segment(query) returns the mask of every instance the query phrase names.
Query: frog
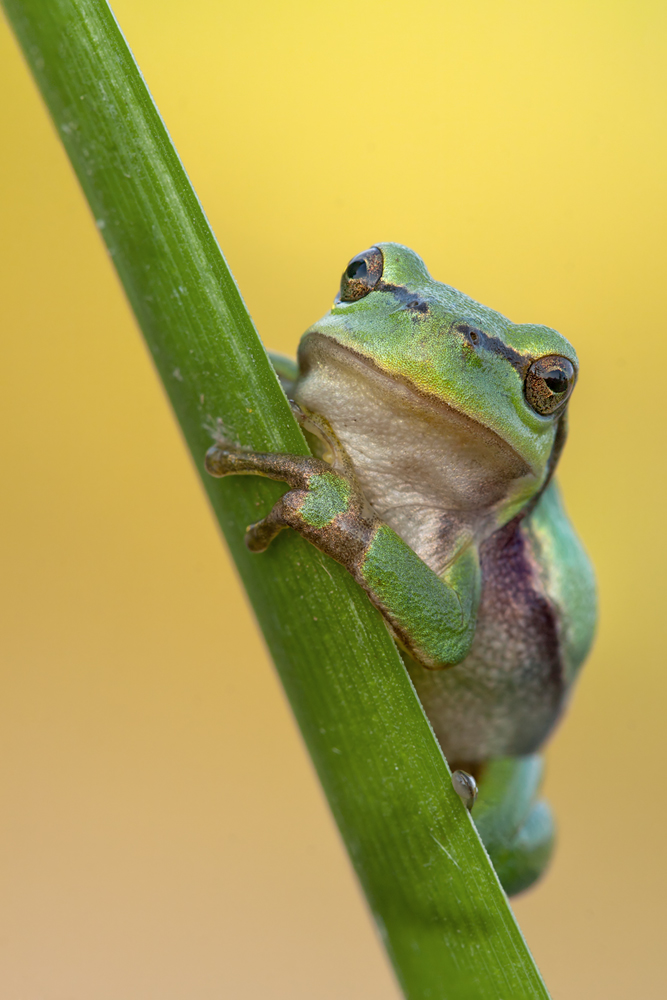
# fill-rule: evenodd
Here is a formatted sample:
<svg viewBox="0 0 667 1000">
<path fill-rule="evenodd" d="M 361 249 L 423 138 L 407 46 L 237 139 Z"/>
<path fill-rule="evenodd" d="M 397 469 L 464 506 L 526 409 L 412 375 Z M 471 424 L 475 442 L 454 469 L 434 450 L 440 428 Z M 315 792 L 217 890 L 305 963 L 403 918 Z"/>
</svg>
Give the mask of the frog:
<svg viewBox="0 0 667 1000">
<path fill-rule="evenodd" d="M 566 440 L 568 404 L 580 373 L 576 351 L 564 336 L 545 325 L 519 324 L 432 277 L 417 253 L 398 243 L 378 243 L 349 261 L 331 309 L 302 335 L 296 361 L 271 353 L 270 358 L 313 451 L 310 456 L 252 452 L 218 436 L 204 461 L 210 475 L 256 474 L 286 483 L 289 489 L 263 518 L 247 528 L 245 540 L 251 552 L 262 553 L 282 529 L 292 529 L 347 569 L 379 611 L 391 633 L 452 774 L 452 782 L 474 822 L 506 893 L 511 896 L 532 886 L 548 867 L 555 843 L 554 817 L 542 793 L 543 749 L 567 705 L 575 681 L 592 644 L 596 620 L 596 590 L 592 565 L 565 511 L 554 474 Z"/>
</svg>

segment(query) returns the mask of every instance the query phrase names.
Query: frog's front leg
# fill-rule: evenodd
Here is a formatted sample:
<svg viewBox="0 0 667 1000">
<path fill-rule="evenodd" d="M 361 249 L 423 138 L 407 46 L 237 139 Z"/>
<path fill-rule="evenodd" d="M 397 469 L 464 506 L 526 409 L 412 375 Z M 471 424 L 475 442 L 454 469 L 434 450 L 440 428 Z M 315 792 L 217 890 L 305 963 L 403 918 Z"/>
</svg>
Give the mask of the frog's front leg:
<svg viewBox="0 0 667 1000">
<path fill-rule="evenodd" d="M 350 477 L 333 471 L 331 465 L 320 459 L 296 455 L 247 452 L 222 443 L 212 447 L 207 453 L 205 463 L 207 471 L 215 477 L 237 474 L 258 475 L 287 483 L 292 488 L 274 506 L 267 516 L 247 528 L 245 540 L 249 550 L 262 553 L 283 528 L 291 527 L 356 575 L 377 519 L 364 514 L 362 497 Z"/>
<path fill-rule="evenodd" d="M 249 452 L 222 442 L 213 446 L 206 455 L 206 470 L 215 477 L 237 474 L 259 475 L 285 482 L 291 487 L 264 519 L 247 527 L 246 543 L 252 551 L 262 552 L 283 528 L 290 527 L 348 569 L 381 612 L 400 643 L 421 664 L 436 669 L 457 663 L 467 655 L 473 638 L 479 594 L 479 565 L 476 551 L 469 549 L 459 557 L 441 580 L 394 531 L 378 519 L 364 498 L 347 457 L 328 435 L 324 435 L 333 453 L 333 464 L 312 457 Z"/>
<path fill-rule="evenodd" d="M 471 811 L 472 817 L 505 891 L 511 895 L 525 890 L 541 876 L 548 865 L 554 845 L 554 826 L 551 811 L 546 801 L 538 797 L 543 771 L 542 758 L 536 754 L 526 756 L 491 760 L 483 767 L 476 801 L 473 806 L 466 782 L 455 776 L 466 772 L 454 772 L 453 781 L 454 787 Z"/>
</svg>

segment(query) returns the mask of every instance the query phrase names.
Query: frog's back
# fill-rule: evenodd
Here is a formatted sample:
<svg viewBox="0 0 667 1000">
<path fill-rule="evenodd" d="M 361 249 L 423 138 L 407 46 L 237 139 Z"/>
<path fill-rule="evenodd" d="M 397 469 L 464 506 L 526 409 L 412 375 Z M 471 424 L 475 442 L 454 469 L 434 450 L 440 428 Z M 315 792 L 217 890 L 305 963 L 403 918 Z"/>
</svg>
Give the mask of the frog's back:
<svg viewBox="0 0 667 1000">
<path fill-rule="evenodd" d="M 550 486 L 529 516 L 515 518 L 481 544 L 482 594 L 475 637 L 471 651 L 463 662 L 446 671 L 429 671 L 410 659 L 407 664 L 423 705 L 450 764 L 472 764 L 500 756 L 529 754 L 539 748 L 551 731 L 567 699 L 568 692 L 592 642 L 596 614 L 594 581 L 591 565 L 561 505 L 556 486 Z"/>
</svg>

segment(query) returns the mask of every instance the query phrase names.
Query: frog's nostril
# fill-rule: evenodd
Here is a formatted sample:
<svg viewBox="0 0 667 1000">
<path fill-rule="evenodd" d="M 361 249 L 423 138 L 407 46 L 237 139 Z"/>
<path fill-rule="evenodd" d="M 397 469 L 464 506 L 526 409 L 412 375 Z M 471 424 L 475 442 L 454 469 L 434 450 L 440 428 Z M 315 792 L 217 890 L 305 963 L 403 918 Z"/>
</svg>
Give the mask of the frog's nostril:
<svg viewBox="0 0 667 1000">
<path fill-rule="evenodd" d="M 481 342 L 483 335 L 477 330 L 466 323 L 461 323 L 456 326 L 456 328 L 459 332 L 465 335 L 471 344 L 476 345 Z"/>
</svg>

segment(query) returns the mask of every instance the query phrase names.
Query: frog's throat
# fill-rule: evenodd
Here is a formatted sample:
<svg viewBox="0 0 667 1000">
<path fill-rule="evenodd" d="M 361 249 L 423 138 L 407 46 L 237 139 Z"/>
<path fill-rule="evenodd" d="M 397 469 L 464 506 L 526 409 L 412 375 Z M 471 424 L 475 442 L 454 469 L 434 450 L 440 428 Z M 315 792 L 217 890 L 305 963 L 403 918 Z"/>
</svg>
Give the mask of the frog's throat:
<svg viewBox="0 0 667 1000">
<path fill-rule="evenodd" d="M 496 449 L 511 454 L 522 469 L 519 476 L 532 475 L 539 478 L 541 470 L 534 469 L 526 459 L 495 430 L 479 418 L 471 417 L 450 402 L 435 394 L 425 390 L 407 377 L 387 370 L 378 365 L 372 358 L 312 328 L 301 342 L 298 350 L 299 378 L 303 379 L 313 367 L 322 361 L 335 366 L 354 365 L 361 371 L 368 370 L 380 383 L 385 382 L 391 393 L 398 392 L 405 397 L 413 397 L 416 409 L 421 408 L 445 415 L 459 423 L 462 429 L 467 428 L 472 436 L 486 435 Z"/>
<path fill-rule="evenodd" d="M 535 471 L 517 451 L 492 429 L 403 378 L 392 376 L 366 357 L 313 330 L 303 341 L 299 351 L 300 373 L 295 393 L 298 402 L 328 419 L 351 460 L 363 491 L 378 516 L 390 526 L 438 573 L 471 541 L 480 542 L 524 507 L 539 489 L 545 470 Z"/>
<path fill-rule="evenodd" d="M 343 344 L 318 330 L 310 329 L 303 337 L 299 346 L 297 359 L 300 371 L 299 378 L 303 378 L 313 366 L 326 359 L 327 363 L 335 366 L 354 363 L 362 370 L 366 369 L 379 380 L 383 380 L 392 386 L 392 392 L 398 387 L 413 397 L 415 402 L 434 412 L 439 412 L 460 422 L 461 427 L 467 426 L 473 434 L 487 433 L 490 440 L 497 442 L 497 447 L 512 453 L 525 469 L 525 474 L 540 475 L 541 470 L 535 469 L 529 463 L 504 437 L 491 427 L 480 417 L 472 417 L 451 402 L 423 388 L 404 375 L 387 370 L 366 354 L 356 350 L 348 344 Z"/>
</svg>

